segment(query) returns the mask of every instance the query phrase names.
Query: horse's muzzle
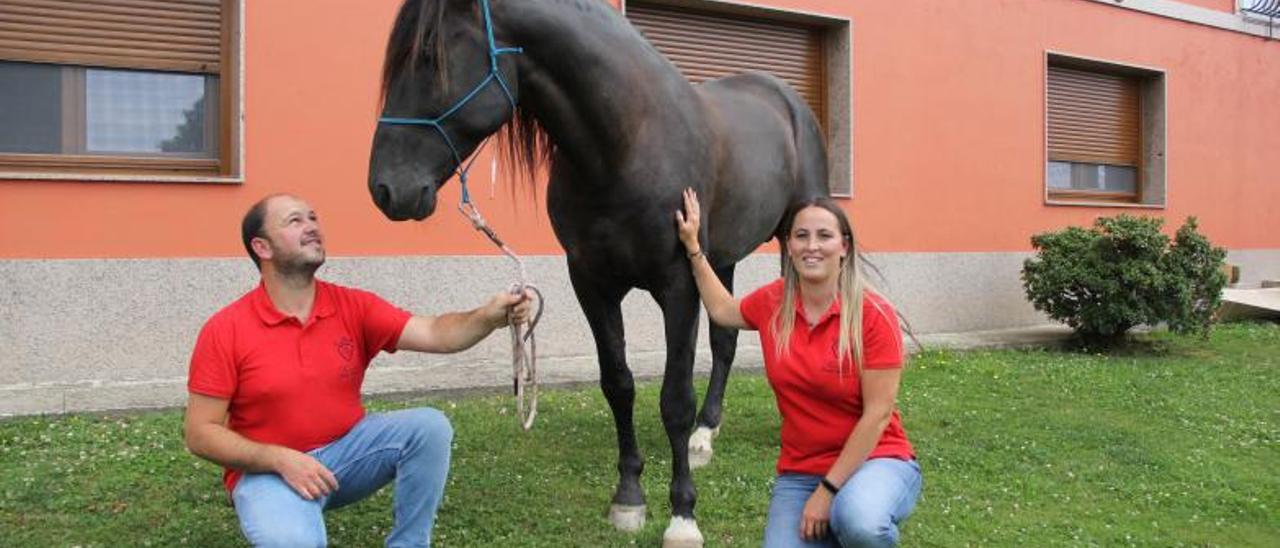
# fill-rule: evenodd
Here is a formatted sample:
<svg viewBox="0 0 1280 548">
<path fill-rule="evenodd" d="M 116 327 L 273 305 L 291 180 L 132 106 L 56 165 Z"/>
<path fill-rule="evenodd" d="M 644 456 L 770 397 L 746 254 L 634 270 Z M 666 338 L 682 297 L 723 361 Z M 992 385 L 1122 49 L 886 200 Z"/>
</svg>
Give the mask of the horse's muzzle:
<svg viewBox="0 0 1280 548">
<path fill-rule="evenodd" d="M 423 220 L 434 212 L 436 205 L 435 190 L 428 185 L 424 185 L 415 191 L 397 193 L 391 185 L 384 183 L 374 183 L 371 187 L 372 198 L 377 206 L 389 219 L 394 221 L 415 220 Z"/>
</svg>

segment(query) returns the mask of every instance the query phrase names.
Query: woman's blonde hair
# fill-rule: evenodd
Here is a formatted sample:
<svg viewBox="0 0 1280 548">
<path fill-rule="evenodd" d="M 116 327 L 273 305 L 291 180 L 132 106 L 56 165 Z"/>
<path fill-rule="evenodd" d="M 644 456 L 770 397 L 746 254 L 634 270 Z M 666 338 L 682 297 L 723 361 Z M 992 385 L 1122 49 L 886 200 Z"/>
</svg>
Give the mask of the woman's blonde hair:
<svg viewBox="0 0 1280 548">
<path fill-rule="evenodd" d="M 846 361 L 852 361 L 860 377 L 863 362 L 862 313 L 865 291 L 875 291 L 865 278 L 859 258 L 859 250 L 848 218 L 844 211 L 830 198 L 820 197 L 795 203 L 788 211 L 780 230 L 781 248 L 781 267 L 784 283 L 782 304 L 772 319 L 775 328 L 776 352 L 780 356 L 789 352 L 789 342 L 795 323 L 795 300 L 799 292 L 799 274 L 789 256 L 787 243 L 790 238 L 795 219 L 799 212 L 811 207 L 817 207 L 832 213 L 837 220 L 842 238 L 848 245 L 848 252 L 841 260 L 837 291 L 840 305 L 838 351 L 840 372 L 844 373 Z"/>
</svg>

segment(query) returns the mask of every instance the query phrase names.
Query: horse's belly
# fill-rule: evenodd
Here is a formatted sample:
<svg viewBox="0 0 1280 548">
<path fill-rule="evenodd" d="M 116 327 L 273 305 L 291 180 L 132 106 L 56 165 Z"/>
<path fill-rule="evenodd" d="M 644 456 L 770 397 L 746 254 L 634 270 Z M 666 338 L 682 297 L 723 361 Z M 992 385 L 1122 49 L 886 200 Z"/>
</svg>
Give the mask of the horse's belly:
<svg viewBox="0 0 1280 548">
<path fill-rule="evenodd" d="M 657 223 L 658 211 L 638 206 L 621 210 L 605 210 L 595 206 L 557 204 L 548 196 L 549 213 L 556 236 L 566 254 L 567 261 L 577 274 L 629 287 L 652 288 L 667 278 L 679 244 L 674 223 Z"/>
</svg>

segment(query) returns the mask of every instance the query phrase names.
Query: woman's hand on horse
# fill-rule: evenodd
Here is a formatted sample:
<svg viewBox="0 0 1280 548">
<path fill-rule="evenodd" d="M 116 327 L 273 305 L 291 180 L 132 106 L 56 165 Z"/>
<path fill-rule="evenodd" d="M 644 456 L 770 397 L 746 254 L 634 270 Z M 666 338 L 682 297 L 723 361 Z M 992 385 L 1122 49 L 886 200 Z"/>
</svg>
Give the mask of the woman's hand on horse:
<svg viewBox="0 0 1280 548">
<path fill-rule="evenodd" d="M 691 188 L 686 188 L 683 193 L 683 210 L 677 210 L 675 214 L 680 239 L 688 251 L 695 253 L 699 251 L 698 234 L 700 223 L 700 208 L 696 192 Z"/>
</svg>

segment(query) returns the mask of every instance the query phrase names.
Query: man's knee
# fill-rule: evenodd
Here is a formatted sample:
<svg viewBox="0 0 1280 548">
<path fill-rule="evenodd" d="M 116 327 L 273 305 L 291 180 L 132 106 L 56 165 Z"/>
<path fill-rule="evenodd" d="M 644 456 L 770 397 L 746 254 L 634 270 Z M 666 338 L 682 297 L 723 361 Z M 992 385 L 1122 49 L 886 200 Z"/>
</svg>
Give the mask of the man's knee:
<svg viewBox="0 0 1280 548">
<path fill-rule="evenodd" d="M 410 410 L 411 417 L 410 421 L 415 434 L 429 443 L 435 444 L 442 443 L 447 447 L 453 440 L 453 428 L 447 416 L 435 408 L 424 407 Z"/>
<path fill-rule="evenodd" d="M 294 546 L 309 547 L 326 545 L 326 534 L 320 502 L 302 499 L 277 474 L 250 474 L 241 479 L 233 494 L 234 504 L 241 528 L 247 540 L 254 546 L 279 547 Z"/>
<path fill-rule="evenodd" d="M 277 547 L 283 548 L 292 547 L 326 547 L 327 541 L 324 529 L 302 520 L 282 519 L 277 519 L 260 525 L 253 530 L 242 524 L 247 539 L 253 546 L 266 548 Z"/>
</svg>

